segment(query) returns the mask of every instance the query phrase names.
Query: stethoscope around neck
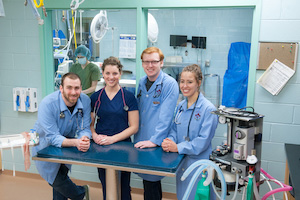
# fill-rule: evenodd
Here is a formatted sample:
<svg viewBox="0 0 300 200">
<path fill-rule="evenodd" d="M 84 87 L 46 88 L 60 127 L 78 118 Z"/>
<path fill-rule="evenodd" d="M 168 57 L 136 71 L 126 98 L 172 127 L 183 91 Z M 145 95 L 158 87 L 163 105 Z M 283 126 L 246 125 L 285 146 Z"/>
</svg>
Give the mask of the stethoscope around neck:
<svg viewBox="0 0 300 200">
<path fill-rule="evenodd" d="M 194 104 L 194 106 L 189 120 L 187 132 L 186 136 L 184 136 L 184 140 L 186 141 L 190 141 L 189 135 L 189 131 L 191 120 L 193 116 L 195 109 L 196 108 L 199 97 L 199 94 L 196 101 Z M 177 124 L 182 124 L 179 121 L 179 119 L 181 115 L 183 110 L 182 105 L 181 105 L 177 112 L 175 116 L 174 123 Z"/>
<path fill-rule="evenodd" d="M 82 108 L 78 108 L 77 116 L 76 118 L 77 128 L 78 130 L 82 130 L 84 129 L 83 124 L 83 110 Z M 64 119 L 65 117 L 64 111 L 61 111 L 59 117 L 60 115 L 60 119 Z M 79 115 L 81 119 L 81 125 L 79 125 L 79 120 L 78 122 Z"/>
<path fill-rule="evenodd" d="M 156 98 L 160 97 L 160 96 L 162 92 L 163 85 L 164 73 L 162 73 L 162 77 L 160 83 L 157 83 L 155 87 L 153 98 Z M 137 96 L 138 100 L 142 95 L 142 89 L 139 89 L 139 92 Z"/>
<path fill-rule="evenodd" d="M 94 124 L 94 128 L 96 128 L 96 125 L 98 120 L 98 116 L 97 114 L 99 110 L 101 104 L 101 100 L 100 99 L 102 94 L 105 89 L 106 85 L 100 92 L 97 100 L 95 103 L 94 110 L 94 112 L 93 112 L 95 120 Z M 129 108 L 126 104 L 125 101 L 124 92 L 121 86 L 120 87 L 120 91 L 121 89 L 123 103 L 124 107 L 123 106 L 124 111 L 128 112 Z"/>
</svg>

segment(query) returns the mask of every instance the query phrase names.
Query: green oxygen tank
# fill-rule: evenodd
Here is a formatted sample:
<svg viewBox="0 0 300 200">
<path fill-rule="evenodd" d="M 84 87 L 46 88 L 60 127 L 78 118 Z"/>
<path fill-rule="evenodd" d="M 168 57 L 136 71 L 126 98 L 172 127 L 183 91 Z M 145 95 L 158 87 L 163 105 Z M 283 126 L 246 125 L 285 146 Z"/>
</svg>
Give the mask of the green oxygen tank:
<svg viewBox="0 0 300 200">
<path fill-rule="evenodd" d="M 210 187 L 209 185 L 205 186 L 203 184 L 206 179 L 206 175 L 204 174 L 202 174 L 202 178 L 198 183 L 196 192 L 195 196 L 195 200 L 210 200 Z"/>
</svg>

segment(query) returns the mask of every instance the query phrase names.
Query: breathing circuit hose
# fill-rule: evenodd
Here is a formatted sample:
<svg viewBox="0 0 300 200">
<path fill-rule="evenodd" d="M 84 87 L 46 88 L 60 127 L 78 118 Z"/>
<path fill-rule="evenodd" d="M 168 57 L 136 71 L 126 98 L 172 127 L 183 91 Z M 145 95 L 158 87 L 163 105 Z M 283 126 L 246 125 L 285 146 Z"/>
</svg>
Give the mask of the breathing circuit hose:
<svg viewBox="0 0 300 200">
<path fill-rule="evenodd" d="M 197 170 L 195 174 L 194 174 L 193 178 L 198 175 L 199 176 L 197 173 L 199 173 L 199 174 L 208 166 L 212 166 L 217 172 L 221 180 L 221 185 L 222 191 L 221 196 L 221 200 L 225 200 L 226 196 L 226 190 L 227 192 L 226 185 L 226 184 L 224 176 L 220 168 L 213 162 L 209 160 L 204 159 L 202 160 L 197 161 L 190 166 L 183 174 L 181 178 L 181 180 L 185 180 L 186 177 L 197 167 L 201 165 L 205 165 L 204 166 Z M 190 192 L 193 185 L 189 184 L 189 185 L 185 194 L 185 196 L 189 189 Z M 201 172 L 200 170 L 201 168 Z"/>
<path fill-rule="evenodd" d="M 190 181 L 186 191 L 184 194 L 183 199 L 184 200 L 188 199 L 189 195 L 190 195 L 192 188 L 195 183 L 197 179 L 201 173 L 207 166 L 208 165 L 201 165 L 203 166 L 199 167 L 195 173 Z M 181 179 L 182 181 L 185 180 L 186 177 L 185 176 L 183 180 L 183 175 Z"/>
<path fill-rule="evenodd" d="M 255 199 L 256 200 L 261 200 L 260 196 L 259 195 L 258 188 L 257 187 L 255 175 L 253 177 L 253 191 Z"/>
</svg>

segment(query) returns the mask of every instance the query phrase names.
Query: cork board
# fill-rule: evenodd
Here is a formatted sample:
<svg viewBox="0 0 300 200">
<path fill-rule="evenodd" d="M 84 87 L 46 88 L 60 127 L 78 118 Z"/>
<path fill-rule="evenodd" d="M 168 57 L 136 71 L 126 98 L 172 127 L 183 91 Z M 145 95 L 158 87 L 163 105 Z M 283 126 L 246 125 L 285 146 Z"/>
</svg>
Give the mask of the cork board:
<svg viewBox="0 0 300 200">
<path fill-rule="evenodd" d="M 270 42 L 261 42 L 259 45 L 259 57 L 257 69 L 259 69 L 263 70 L 267 69 L 274 60 L 275 59 L 279 60 L 281 62 L 289 67 L 294 70 L 296 70 L 297 59 L 298 43 L 290 43 Z"/>
</svg>

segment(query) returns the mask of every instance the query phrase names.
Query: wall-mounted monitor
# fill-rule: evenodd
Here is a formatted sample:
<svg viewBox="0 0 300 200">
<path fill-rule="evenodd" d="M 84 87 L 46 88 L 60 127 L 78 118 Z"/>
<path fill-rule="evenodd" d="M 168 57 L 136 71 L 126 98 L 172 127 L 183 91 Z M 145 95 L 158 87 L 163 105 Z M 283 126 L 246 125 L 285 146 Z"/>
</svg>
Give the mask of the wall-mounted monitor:
<svg viewBox="0 0 300 200">
<path fill-rule="evenodd" d="M 200 37 L 192 36 L 192 48 L 195 48 L 206 49 L 206 37 Z"/>
<path fill-rule="evenodd" d="M 187 36 L 183 35 L 170 35 L 170 46 L 177 47 L 186 47 L 187 45 Z"/>
</svg>

